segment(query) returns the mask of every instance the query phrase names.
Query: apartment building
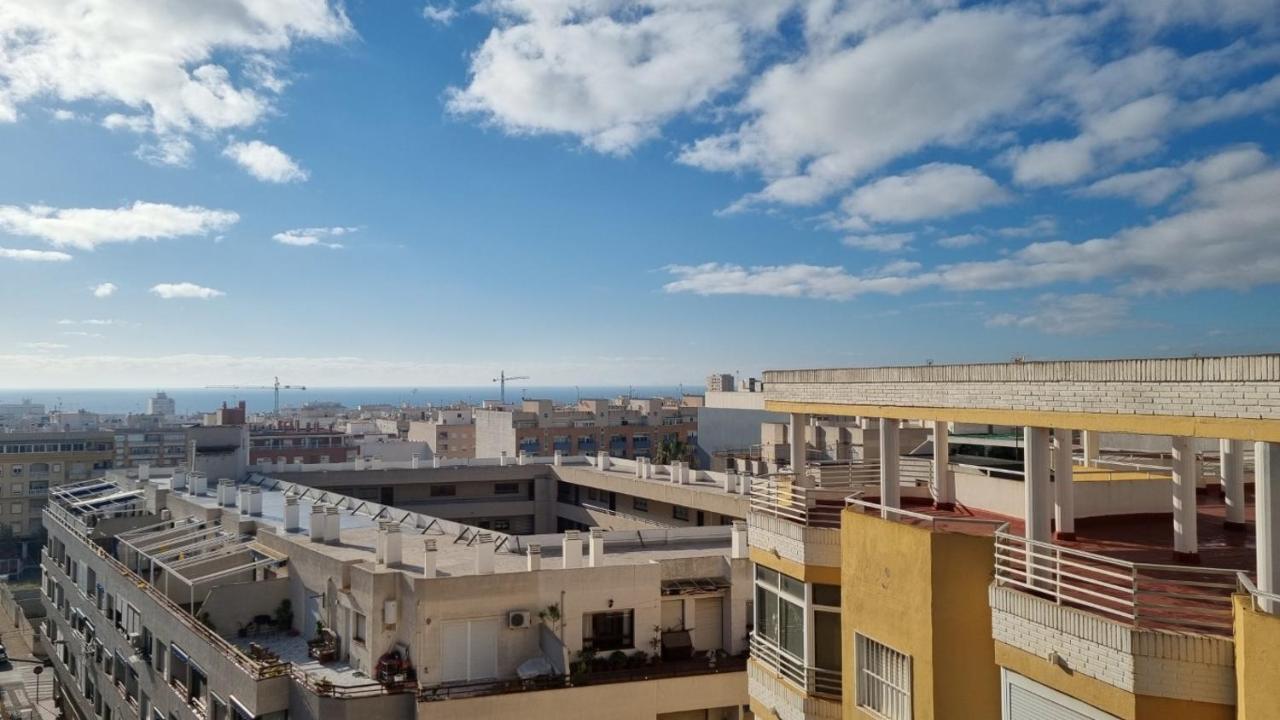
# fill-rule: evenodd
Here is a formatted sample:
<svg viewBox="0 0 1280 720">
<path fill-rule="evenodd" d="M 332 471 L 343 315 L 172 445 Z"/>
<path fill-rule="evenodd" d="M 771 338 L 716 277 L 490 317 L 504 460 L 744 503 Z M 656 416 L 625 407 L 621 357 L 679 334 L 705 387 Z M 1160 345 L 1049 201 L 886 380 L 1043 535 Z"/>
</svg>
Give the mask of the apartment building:
<svg viewBox="0 0 1280 720">
<path fill-rule="evenodd" d="M 735 385 L 735 375 L 727 373 L 714 373 L 706 377 L 706 388 L 707 392 L 733 392 L 736 390 Z"/>
<path fill-rule="evenodd" d="M 524 400 L 519 409 L 484 409 L 475 411 L 476 457 L 515 456 L 520 453 L 531 455 L 549 455 L 556 451 L 566 455 L 595 454 L 602 451 L 619 458 L 651 457 L 663 441 L 679 441 L 691 449 L 696 445 L 699 408 L 657 398 L 619 398 L 615 400 L 582 399 L 576 405 L 557 407 L 549 400 Z"/>
<path fill-rule="evenodd" d="M 238 484 L 179 469 L 169 473 L 129 472 L 56 490 L 44 518 L 51 538 L 44 559 L 43 595 L 49 613 L 39 635 L 52 663 L 55 697 L 68 718 L 358 718 L 595 717 L 641 718 L 739 718 L 747 700 L 744 667 L 752 597 L 745 525 L 517 535 L 478 527 L 254 473 Z"/>
<path fill-rule="evenodd" d="M 109 432 L 81 432 L 0 433 L 0 522 L 14 537 L 27 537 L 35 534 L 41 525 L 41 513 L 50 490 L 65 483 L 87 479 L 112 467 L 114 462 L 113 435 Z"/>
<path fill-rule="evenodd" d="M 153 397 L 147 399 L 147 414 L 163 416 L 176 416 L 176 404 L 175 400 L 162 391 L 158 391 Z"/>
<path fill-rule="evenodd" d="M 448 408 L 435 409 L 426 414 L 426 419 L 410 421 L 407 433 L 407 440 L 426 444 L 425 460 L 438 456 L 448 458 L 476 458 L 476 437 L 473 410 L 470 406 L 457 406 Z"/>
<path fill-rule="evenodd" d="M 271 426 L 253 426 L 249 432 L 249 464 L 257 464 L 264 461 L 271 462 L 304 464 L 319 463 L 341 463 L 356 455 L 357 450 L 353 436 L 346 435 L 346 431 L 319 427 Z"/>
<path fill-rule="evenodd" d="M 748 523 L 757 592 L 748 677 L 753 712 L 783 718 L 973 718 L 1103 720 L 1276 717 L 1275 653 L 1280 652 L 1280 500 L 1280 355 L 1242 357 L 1029 363 L 767 372 L 766 408 L 790 414 L 790 430 L 833 419 L 860 428 L 878 447 L 843 464 L 814 462 L 793 442 L 790 471 L 754 481 Z M 978 434 L 1000 449 L 1001 462 L 970 462 Z M 908 451 L 906 432 L 927 433 L 927 443 Z"/>
</svg>

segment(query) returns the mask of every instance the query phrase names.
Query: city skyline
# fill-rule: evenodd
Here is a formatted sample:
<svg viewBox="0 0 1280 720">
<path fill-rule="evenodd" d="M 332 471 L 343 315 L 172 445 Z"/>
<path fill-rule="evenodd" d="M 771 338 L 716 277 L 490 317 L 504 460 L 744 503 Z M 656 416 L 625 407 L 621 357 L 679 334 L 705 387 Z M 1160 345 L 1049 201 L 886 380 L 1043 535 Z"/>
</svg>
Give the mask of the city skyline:
<svg viewBox="0 0 1280 720">
<path fill-rule="evenodd" d="M 1280 330 L 1271 310 L 1280 300 L 1280 170 L 1276 167 L 1280 93 L 1280 21 L 1273 3 L 1015 3 L 939 9 L 928 3 L 729 2 L 725 0 L 341 4 L 312 0 L 270 6 L 229 1 L 202 13 L 161 4 L 122 11 L 110 0 L 85 4 L 92 23 L 55 4 L 20 0 L 0 20 L 0 34 L 14 49 L 0 69 L 0 303 L 0 385 L 15 387 L 141 387 L 286 381 L 335 386 L 483 385 L 504 366 L 548 385 L 697 383 L 710 371 L 1053 358 L 1249 353 L 1274 349 Z"/>
</svg>

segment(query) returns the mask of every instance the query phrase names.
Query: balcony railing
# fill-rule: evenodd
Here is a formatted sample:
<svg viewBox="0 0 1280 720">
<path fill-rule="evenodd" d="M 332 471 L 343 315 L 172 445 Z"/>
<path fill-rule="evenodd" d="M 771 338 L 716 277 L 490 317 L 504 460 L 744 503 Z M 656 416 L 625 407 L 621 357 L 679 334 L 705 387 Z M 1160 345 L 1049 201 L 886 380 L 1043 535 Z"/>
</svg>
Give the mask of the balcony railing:
<svg viewBox="0 0 1280 720">
<path fill-rule="evenodd" d="M 842 672 L 832 670 L 806 666 L 805 662 L 782 649 L 775 641 L 757 633 L 752 633 L 750 640 L 750 652 L 751 658 L 791 683 L 807 694 L 826 696 L 837 699 L 841 697 L 842 685 Z"/>
<path fill-rule="evenodd" d="M 843 508 L 843 499 L 848 489 L 810 488 L 799 486 L 784 477 L 752 479 L 749 511 L 786 520 L 809 527 L 836 529 L 840 528 L 840 514 Z"/>
<path fill-rule="evenodd" d="M 713 662 L 709 659 L 658 662 L 644 667 L 597 671 L 571 675 L 550 675 L 527 680 L 517 678 L 441 684 L 420 689 L 418 695 L 419 702 L 428 702 L 573 687 L 654 680 L 678 677 L 740 672 L 745 669 L 746 657 L 720 656 Z"/>
<path fill-rule="evenodd" d="M 1230 569 L 1195 567 L 1125 561 L 1048 542 L 1030 540 L 1002 529 L 995 532 L 995 579 L 1000 586 L 1011 587 L 1049 599 L 1056 603 L 1085 609 L 1140 627 L 1192 631 L 1231 636 L 1232 615 L 1231 596 L 1238 589 L 1240 572 Z"/>
</svg>

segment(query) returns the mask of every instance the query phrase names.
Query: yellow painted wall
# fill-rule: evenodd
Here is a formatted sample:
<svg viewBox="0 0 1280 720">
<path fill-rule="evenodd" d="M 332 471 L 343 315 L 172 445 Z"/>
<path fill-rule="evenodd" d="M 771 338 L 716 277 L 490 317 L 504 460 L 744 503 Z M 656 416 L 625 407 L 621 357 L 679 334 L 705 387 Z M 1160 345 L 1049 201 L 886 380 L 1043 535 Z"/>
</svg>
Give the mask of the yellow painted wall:
<svg viewBox="0 0 1280 720">
<path fill-rule="evenodd" d="M 872 717 L 855 708 L 854 633 L 860 633 L 912 657 L 912 688 L 914 719 L 923 720 L 999 717 L 999 675 L 991 647 L 991 616 L 985 592 L 991 576 L 992 539 L 933 531 L 846 510 L 842 525 L 842 627 L 844 658 L 844 715 L 849 718 Z"/>
<path fill-rule="evenodd" d="M 1111 685 L 1081 674 L 1069 672 L 1048 660 L 1000 642 L 994 642 L 995 658 L 997 664 L 1010 670 L 1125 720 L 1136 720 L 1136 698 L 1133 694 Z"/>
<path fill-rule="evenodd" d="M 1239 720 L 1280 720 L 1280 617 L 1254 611 L 1250 598 L 1238 594 L 1234 599 L 1234 631 Z"/>
<path fill-rule="evenodd" d="M 841 583 L 841 568 L 815 565 L 807 565 L 788 559 L 780 557 L 763 549 L 752 547 L 750 551 L 750 558 L 754 563 L 785 574 L 808 583 L 813 583 L 837 585 Z"/>
</svg>

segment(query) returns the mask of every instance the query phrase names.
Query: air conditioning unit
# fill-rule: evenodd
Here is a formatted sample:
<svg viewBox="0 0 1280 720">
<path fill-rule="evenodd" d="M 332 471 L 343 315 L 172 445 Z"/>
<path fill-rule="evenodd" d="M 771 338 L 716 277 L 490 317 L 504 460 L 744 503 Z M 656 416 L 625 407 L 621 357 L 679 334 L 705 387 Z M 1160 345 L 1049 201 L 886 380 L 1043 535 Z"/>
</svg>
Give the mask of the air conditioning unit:
<svg viewBox="0 0 1280 720">
<path fill-rule="evenodd" d="M 128 637 L 129 643 L 134 649 L 140 651 L 144 649 L 143 644 L 143 636 L 139 633 L 129 633 Z"/>
<path fill-rule="evenodd" d="M 526 610 L 516 610 L 508 612 L 507 624 L 509 628 L 516 629 L 525 629 L 530 627 L 531 622 L 530 611 Z"/>
</svg>

